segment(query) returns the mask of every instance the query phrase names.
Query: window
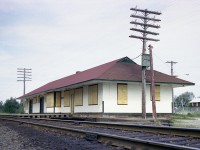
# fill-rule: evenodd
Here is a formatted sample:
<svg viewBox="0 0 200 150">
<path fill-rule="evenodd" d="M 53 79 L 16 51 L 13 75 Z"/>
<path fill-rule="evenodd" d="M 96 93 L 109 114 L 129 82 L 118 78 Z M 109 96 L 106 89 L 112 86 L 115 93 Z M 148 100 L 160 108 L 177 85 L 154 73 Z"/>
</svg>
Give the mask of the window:
<svg viewBox="0 0 200 150">
<path fill-rule="evenodd" d="M 155 88 L 155 99 L 156 101 L 160 101 L 160 85 L 156 85 Z"/>
<path fill-rule="evenodd" d="M 79 89 L 75 89 L 75 96 L 74 100 L 75 102 L 75 106 L 82 106 L 83 104 L 83 88 L 77 88 Z"/>
<path fill-rule="evenodd" d="M 46 96 L 46 107 L 49 108 L 54 107 L 54 93 L 48 93 Z"/>
<path fill-rule="evenodd" d="M 88 88 L 88 104 L 91 105 L 98 105 L 98 85 L 90 85 Z"/>
<path fill-rule="evenodd" d="M 56 92 L 56 107 L 61 107 L 61 92 Z"/>
<path fill-rule="evenodd" d="M 70 105 L 70 91 L 65 91 L 64 94 L 64 107 L 69 107 Z"/>
<path fill-rule="evenodd" d="M 117 84 L 117 104 L 120 105 L 127 105 L 128 103 L 128 97 L 127 84 Z"/>
</svg>

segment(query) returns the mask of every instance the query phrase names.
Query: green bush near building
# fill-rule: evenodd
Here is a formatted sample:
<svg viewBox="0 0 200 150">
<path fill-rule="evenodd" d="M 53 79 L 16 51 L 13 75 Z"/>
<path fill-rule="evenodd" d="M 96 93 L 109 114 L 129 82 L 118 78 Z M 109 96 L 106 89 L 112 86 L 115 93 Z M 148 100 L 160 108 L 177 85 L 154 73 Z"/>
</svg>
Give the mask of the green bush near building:
<svg viewBox="0 0 200 150">
<path fill-rule="evenodd" d="M 23 103 L 20 102 L 20 103 L 14 98 L 10 97 L 12 98 L 6 100 L 4 103 L 1 101 L 0 102 L 0 113 L 3 114 L 15 114 L 24 113 L 24 110 Z"/>
</svg>

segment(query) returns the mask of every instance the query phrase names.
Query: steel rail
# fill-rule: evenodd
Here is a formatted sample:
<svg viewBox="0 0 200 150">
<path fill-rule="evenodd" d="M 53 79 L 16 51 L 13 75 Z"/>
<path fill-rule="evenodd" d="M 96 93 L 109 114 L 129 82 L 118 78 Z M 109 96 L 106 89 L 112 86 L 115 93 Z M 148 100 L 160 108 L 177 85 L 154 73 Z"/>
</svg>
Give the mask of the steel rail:
<svg viewBox="0 0 200 150">
<path fill-rule="evenodd" d="M 101 122 L 83 121 L 70 120 L 52 119 L 36 118 L 33 120 L 40 120 L 53 121 L 60 122 L 71 123 L 75 123 L 85 125 L 89 125 L 99 127 L 111 128 L 115 128 L 124 130 L 139 131 L 154 133 L 166 134 L 182 136 L 187 136 L 191 137 L 200 138 L 200 129 L 196 128 L 189 128 L 175 127 L 157 126 L 143 125 L 129 124 L 113 123 L 105 122 Z M 30 119 L 30 118 L 22 118 L 25 119 Z"/>
<path fill-rule="evenodd" d="M 159 149 L 166 150 L 171 149 L 171 150 L 175 149 L 188 150 L 198 150 L 198 148 L 190 147 L 186 146 L 182 146 L 173 144 L 158 142 L 147 140 L 138 139 L 115 135 L 102 133 L 98 132 L 87 131 L 79 129 L 75 129 L 64 127 L 57 126 L 53 125 L 43 124 L 30 122 L 17 120 L 16 119 L 0 118 L 0 120 L 15 122 L 17 122 L 21 124 L 26 124 L 30 125 L 34 127 L 39 127 L 51 129 L 58 131 L 62 131 L 62 133 L 65 133 L 70 135 L 77 136 L 91 140 L 96 140 L 103 143 L 110 143 L 111 145 L 120 146 L 129 149 L 143 149 L 147 148 L 150 150 L 161 150 Z M 90 138 L 91 136 L 92 138 L 92 139 Z"/>
</svg>

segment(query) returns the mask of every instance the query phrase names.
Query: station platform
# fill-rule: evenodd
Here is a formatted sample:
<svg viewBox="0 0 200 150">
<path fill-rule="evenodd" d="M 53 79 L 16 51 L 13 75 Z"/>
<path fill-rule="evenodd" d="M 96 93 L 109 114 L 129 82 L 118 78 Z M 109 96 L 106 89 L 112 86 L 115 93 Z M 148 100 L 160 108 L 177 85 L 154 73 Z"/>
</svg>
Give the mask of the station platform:
<svg viewBox="0 0 200 150">
<path fill-rule="evenodd" d="M 103 122 L 108 122 L 124 124 L 132 124 L 151 125 L 161 125 L 170 126 L 170 118 L 172 114 L 158 114 L 157 113 L 158 117 L 156 121 L 152 118 L 152 114 L 147 114 L 145 119 L 141 117 L 141 114 L 113 114 L 87 113 L 78 113 L 74 114 L 64 113 L 52 113 L 38 114 L 34 113 L 36 114 L 22 114 L 4 115 L 5 118 L 6 117 L 11 117 L 30 118 L 47 118 L 54 119 L 71 120 L 84 121 Z M 0 116 L 0 117 L 4 117 L 2 116 Z"/>
</svg>

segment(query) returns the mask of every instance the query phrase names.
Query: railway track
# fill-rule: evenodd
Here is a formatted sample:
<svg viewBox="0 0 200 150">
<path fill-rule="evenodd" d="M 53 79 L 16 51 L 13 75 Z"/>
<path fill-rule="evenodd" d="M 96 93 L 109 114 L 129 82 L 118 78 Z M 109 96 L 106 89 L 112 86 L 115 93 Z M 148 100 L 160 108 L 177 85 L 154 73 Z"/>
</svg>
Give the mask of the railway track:
<svg viewBox="0 0 200 150">
<path fill-rule="evenodd" d="M 106 123 L 83 121 L 66 120 L 52 119 L 33 119 L 11 118 L 0 118 L 1 120 L 10 121 L 22 124 L 27 124 L 31 126 L 51 129 L 75 136 L 78 136 L 82 138 L 86 138 L 88 140 L 95 140 L 104 143 L 108 143 L 112 145 L 123 147 L 129 149 L 190 149 L 195 150 L 200 149 L 200 129 L 176 128 L 169 127 L 151 126 L 137 125 L 110 123 Z"/>
</svg>

